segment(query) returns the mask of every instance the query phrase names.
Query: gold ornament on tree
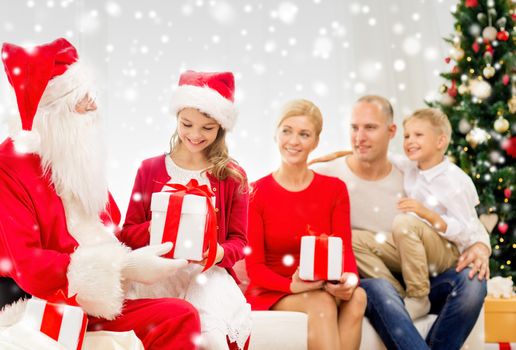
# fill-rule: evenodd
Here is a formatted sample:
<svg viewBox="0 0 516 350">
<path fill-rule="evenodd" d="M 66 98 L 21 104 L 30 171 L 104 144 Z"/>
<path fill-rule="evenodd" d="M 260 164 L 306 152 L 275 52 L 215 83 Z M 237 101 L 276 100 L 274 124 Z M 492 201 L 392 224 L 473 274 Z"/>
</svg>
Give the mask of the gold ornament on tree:
<svg viewBox="0 0 516 350">
<path fill-rule="evenodd" d="M 485 78 L 489 79 L 493 77 L 495 74 L 496 73 L 495 68 L 490 65 L 487 65 L 483 70 L 483 74 Z"/>
<path fill-rule="evenodd" d="M 495 40 L 498 32 L 496 28 L 492 26 L 487 26 L 489 27 L 485 27 L 482 32 L 482 36 L 483 38 L 488 40 L 491 41 Z"/>
<path fill-rule="evenodd" d="M 491 85 L 487 82 L 483 80 L 475 79 L 470 82 L 470 88 L 471 94 L 481 100 L 488 98 L 491 95 L 492 89 Z"/>
<path fill-rule="evenodd" d="M 450 53 L 450 57 L 456 61 L 458 62 L 459 61 L 464 57 L 464 51 L 459 47 L 455 47 L 451 49 Z"/>
<path fill-rule="evenodd" d="M 494 123 L 494 128 L 498 133 L 502 133 L 506 132 L 509 128 L 509 123 L 503 116 L 499 116 L 495 122 Z"/>
</svg>

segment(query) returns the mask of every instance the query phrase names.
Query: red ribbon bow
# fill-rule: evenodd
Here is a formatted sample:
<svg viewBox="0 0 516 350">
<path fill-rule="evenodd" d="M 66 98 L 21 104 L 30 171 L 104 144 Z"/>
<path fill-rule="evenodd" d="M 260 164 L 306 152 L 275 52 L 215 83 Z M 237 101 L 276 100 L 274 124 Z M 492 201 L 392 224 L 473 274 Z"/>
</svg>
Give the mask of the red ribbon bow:
<svg viewBox="0 0 516 350">
<path fill-rule="evenodd" d="M 48 302 L 56 304 L 61 304 L 80 307 L 76 299 L 77 295 L 77 294 L 74 295 L 70 297 L 67 297 L 65 293 L 62 289 L 60 289 L 53 295 L 46 299 Z"/>
<path fill-rule="evenodd" d="M 181 213 L 184 196 L 188 194 L 201 196 L 206 198 L 206 203 L 208 211 L 205 227 L 205 239 L 203 245 L 203 251 L 208 250 L 208 255 L 206 263 L 202 271 L 204 272 L 209 268 L 214 265 L 216 257 L 217 247 L 217 219 L 214 207 L 210 198 L 215 195 L 207 185 L 200 185 L 196 179 L 192 179 L 185 185 L 171 183 L 163 184 L 171 189 L 163 191 L 173 193 L 170 197 L 167 211 L 167 215 L 165 223 L 163 241 L 169 241 L 176 242 L 177 238 L 180 217 L 177 213 Z M 172 250 L 164 256 L 166 257 L 173 257 L 176 245 L 174 244 Z"/>
</svg>

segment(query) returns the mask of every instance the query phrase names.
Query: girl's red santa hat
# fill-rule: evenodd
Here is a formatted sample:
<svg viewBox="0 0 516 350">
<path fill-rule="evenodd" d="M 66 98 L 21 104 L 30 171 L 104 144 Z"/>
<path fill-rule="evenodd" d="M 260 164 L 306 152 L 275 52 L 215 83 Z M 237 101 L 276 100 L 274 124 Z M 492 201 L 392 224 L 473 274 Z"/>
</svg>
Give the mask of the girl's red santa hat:
<svg viewBox="0 0 516 350">
<path fill-rule="evenodd" d="M 61 99 L 68 96 L 77 89 L 90 83 L 90 73 L 78 61 L 78 55 L 75 47 L 62 37 L 53 42 L 29 48 L 25 48 L 9 43 L 4 43 L 2 47 L 2 59 L 7 77 L 15 92 L 21 121 L 22 130 L 12 137 L 18 151 L 36 153 L 39 148 L 40 138 L 36 130 L 33 130 L 33 124 L 39 108 L 46 108 L 56 104 Z"/>
<path fill-rule="evenodd" d="M 188 107 L 197 109 L 213 118 L 226 130 L 231 130 L 235 123 L 238 112 L 234 104 L 234 93 L 235 87 L 233 74 L 230 72 L 197 72 L 189 70 L 181 74 L 178 87 L 172 96 L 171 109 L 172 114 L 177 114 L 183 109 Z"/>
</svg>

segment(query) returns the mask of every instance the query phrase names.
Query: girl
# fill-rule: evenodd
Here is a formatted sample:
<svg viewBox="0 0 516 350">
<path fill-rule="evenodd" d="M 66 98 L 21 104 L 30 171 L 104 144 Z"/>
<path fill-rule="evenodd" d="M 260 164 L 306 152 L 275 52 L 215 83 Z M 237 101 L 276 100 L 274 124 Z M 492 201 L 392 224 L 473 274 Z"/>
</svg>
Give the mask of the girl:
<svg viewBox="0 0 516 350">
<path fill-rule="evenodd" d="M 308 316 L 308 349 L 359 349 L 361 326 L 366 304 L 365 292 L 357 286 L 358 276 L 355 260 L 351 246 L 351 236 L 348 195 L 346 185 L 338 179 L 318 174 L 308 168 L 307 157 L 316 148 L 322 128 L 322 116 L 317 106 L 306 100 L 294 100 L 287 104 L 277 126 L 276 139 L 281 157 L 281 165 L 277 170 L 253 183 L 249 217 L 249 238 L 251 254 L 246 257 L 247 270 L 250 278 L 250 285 L 245 295 L 254 310 L 280 310 L 305 312 Z M 344 245 L 343 259 L 344 271 L 338 284 L 334 284 L 321 281 L 309 282 L 300 279 L 297 268 L 299 264 L 300 237 L 305 233 L 308 225 L 317 232 L 337 235 L 342 238 Z"/>
<path fill-rule="evenodd" d="M 162 191 L 164 183 L 177 183 L 185 185 L 192 179 L 210 187 L 216 198 L 215 210 L 217 214 L 218 242 L 216 248 L 216 264 L 201 274 L 206 259 L 199 263 L 189 265 L 164 281 L 149 286 L 137 285 L 133 288 L 139 297 L 180 297 L 190 302 L 198 309 L 201 319 L 202 336 L 198 340 L 202 348 L 213 349 L 243 349 L 250 333 L 250 308 L 237 285 L 238 281 L 232 266 L 244 257 L 243 250 L 247 243 L 247 232 L 248 194 L 246 174 L 229 156 L 225 142 L 225 133 L 234 126 L 237 112 L 233 103 L 234 87 L 233 74 L 229 72 L 217 73 L 204 73 L 187 71 L 181 75 L 178 88 L 172 98 L 172 112 L 177 115 L 177 128 L 171 140 L 170 153 L 144 160 L 137 174 L 124 225 L 119 238 L 133 249 L 149 244 L 150 238 L 149 230 L 151 217 L 150 206 L 152 193 Z"/>
</svg>

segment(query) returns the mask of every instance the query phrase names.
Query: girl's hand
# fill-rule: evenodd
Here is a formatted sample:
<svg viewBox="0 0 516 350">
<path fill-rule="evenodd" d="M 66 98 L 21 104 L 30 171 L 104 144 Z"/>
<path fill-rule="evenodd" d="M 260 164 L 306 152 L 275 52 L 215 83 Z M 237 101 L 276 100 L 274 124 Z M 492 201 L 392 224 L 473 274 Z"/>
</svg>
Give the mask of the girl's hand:
<svg viewBox="0 0 516 350">
<path fill-rule="evenodd" d="M 300 293 L 308 291 L 320 289 L 323 287 L 324 281 L 304 281 L 299 278 L 299 269 L 296 269 L 295 273 L 292 276 L 292 280 L 290 286 L 290 291 L 294 294 Z"/>
<path fill-rule="evenodd" d="M 358 284 L 358 277 L 354 273 L 344 272 L 341 277 L 338 284 L 326 283 L 324 289 L 330 294 L 337 298 L 345 301 L 350 300 Z"/>
<path fill-rule="evenodd" d="M 222 260 L 224 256 L 224 249 L 218 242 L 217 245 L 217 249 L 215 263 L 216 264 L 222 261 Z M 206 250 L 203 254 L 203 260 L 199 262 L 194 262 L 201 265 L 204 266 L 206 265 L 208 254 L 208 250 Z"/>
</svg>

